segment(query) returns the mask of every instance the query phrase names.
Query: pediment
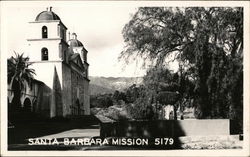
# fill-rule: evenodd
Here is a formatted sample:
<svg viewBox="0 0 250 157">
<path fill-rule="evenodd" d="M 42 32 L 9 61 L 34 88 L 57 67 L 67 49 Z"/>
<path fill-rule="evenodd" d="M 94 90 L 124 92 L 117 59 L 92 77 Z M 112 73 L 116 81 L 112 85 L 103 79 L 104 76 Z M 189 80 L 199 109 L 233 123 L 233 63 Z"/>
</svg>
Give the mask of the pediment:
<svg viewBox="0 0 250 157">
<path fill-rule="evenodd" d="M 74 54 L 70 57 L 70 61 L 73 62 L 81 68 L 84 69 L 84 66 L 82 60 L 80 56 L 80 54 L 76 53 Z"/>
</svg>

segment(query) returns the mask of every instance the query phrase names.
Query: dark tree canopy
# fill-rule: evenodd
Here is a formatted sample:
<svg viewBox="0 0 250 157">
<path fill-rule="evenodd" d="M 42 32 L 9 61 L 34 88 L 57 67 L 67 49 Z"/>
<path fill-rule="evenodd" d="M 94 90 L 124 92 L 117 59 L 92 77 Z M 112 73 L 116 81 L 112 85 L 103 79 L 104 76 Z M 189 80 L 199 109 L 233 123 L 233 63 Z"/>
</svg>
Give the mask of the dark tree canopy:
<svg viewBox="0 0 250 157">
<path fill-rule="evenodd" d="M 151 60 L 157 59 L 159 64 L 163 64 L 166 57 L 174 52 L 178 52 L 176 58 L 182 61 L 187 61 L 190 63 L 195 63 L 199 58 L 196 57 L 196 50 L 205 49 L 208 44 L 216 46 L 212 48 L 228 48 L 227 52 L 234 56 L 238 52 L 238 53 L 242 52 L 243 44 L 243 8 L 175 8 L 153 7 L 144 7 L 138 9 L 138 10 L 129 22 L 125 26 L 123 30 L 123 35 L 126 45 L 125 50 L 121 53 L 121 57 L 125 57 L 132 56 L 132 54 L 136 54 L 138 56 L 145 57 Z M 240 47 L 241 51 L 236 51 Z"/>
<path fill-rule="evenodd" d="M 182 8 L 160 7 L 141 7 L 133 16 L 131 20 L 126 24 L 122 32 L 126 45 L 119 58 L 127 60 L 131 57 L 143 58 L 146 62 L 151 61 L 153 67 L 163 67 L 168 64 L 167 60 L 172 54 L 175 60 L 179 63 L 178 75 L 182 80 L 187 78 L 193 82 L 195 87 L 192 92 L 194 92 L 197 112 L 197 117 L 202 118 L 216 117 L 227 118 L 237 118 L 238 111 L 242 111 L 243 97 L 243 66 L 242 62 L 243 58 L 243 8 L 215 7 L 192 7 Z M 175 81 L 166 80 L 170 84 Z M 236 94 L 234 89 L 238 89 L 239 92 Z M 181 81 L 178 86 L 182 86 Z"/>
<path fill-rule="evenodd" d="M 19 108 L 21 103 L 20 100 L 21 92 L 24 88 L 25 89 L 27 83 L 32 89 L 32 81 L 34 80 L 35 70 L 31 68 L 30 67 L 31 63 L 27 62 L 29 61 L 29 58 L 28 57 L 24 57 L 23 54 L 19 55 L 20 54 L 14 54 L 17 56 L 9 58 L 7 61 L 7 66 L 8 80 L 8 84 L 10 87 L 10 88 L 14 95 L 12 102 L 13 105 L 11 106 L 15 109 Z"/>
<path fill-rule="evenodd" d="M 27 62 L 29 61 L 29 57 L 24 57 L 22 53 L 21 55 L 18 54 L 15 55 L 17 56 L 9 58 L 7 61 L 8 65 L 8 84 L 10 84 L 12 90 L 14 90 L 13 83 L 13 82 L 17 82 L 20 90 L 24 88 L 25 86 L 25 80 L 31 87 L 32 80 L 34 79 L 33 75 L 35 75 L 35 70 L 31 68 L 30 67 L 31 63 Z"/>
</svg>

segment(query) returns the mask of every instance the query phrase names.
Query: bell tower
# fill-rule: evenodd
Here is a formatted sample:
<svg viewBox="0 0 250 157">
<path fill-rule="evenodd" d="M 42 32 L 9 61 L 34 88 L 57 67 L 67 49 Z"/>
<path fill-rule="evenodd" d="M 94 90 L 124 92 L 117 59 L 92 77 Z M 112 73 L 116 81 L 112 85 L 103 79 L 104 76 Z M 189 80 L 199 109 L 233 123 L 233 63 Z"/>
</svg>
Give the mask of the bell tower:
<svg viewBox="0 0 250 157">
<path fill-rule="evenodd" d="M 56 14 L 52 11 L 52 7 L 48 7 L 46 11 L 43 11 L 37 15 L 35 21 L 31 22 L 29 22 L 29 32 L 30 30 L 29 36 L 27 40 L 28 42 L 29 50 L 28 54 L 31 62 L 45 62 L 66 60 L 65 53 L 67 53 L 68 45 L 66 41 L 66 34 L 67 28 L 62 22 L 57 14 Z"/>
<path fill-rule="evenodd" d="M 78 110 L 78 114 L 83 115 L 83 114 L 90 115 L 90 105 L 89 86 L 88 69 L 89 65 L 87 62 L 87 55 L 88 51 L 84 48 L 83 44 L 77 39 L 77 35 L 73 32 L 72 38 L 67 41 L 66 37 L 67 27 L 62 22 L 59 16 L 52 11 L 52 6 L 43 11 L 36 16 L 35 21 L 29 22 L 29 36 L 27 40 L 29 48 L 27 54 L 30 58 L 29 62 L 33 63 L 31 66 L 35 71 L 36 75 L 34 77 L 39 83 L 38 96 L 36 94 L 37 102 L 40 106 L 42 111 L 49 117 L 61 116 L 65 116 L 74 114 L 76 109 Z"/>
<path fill-rule="evenodd" d="M 29 36 L 27 40 L 29 49 L 28 54 L 30 58 L 29 62 L 33 63 L 32 66 L 36 73 L 35 78 L 36 79 L 44 83 L 46 87 L 49 92 L 45 96 L 48 102 L 43 105 L 44 107 L 48 106 L 46 110 L 49 110 L 49 117 L 59 116 L 63 116 L 63 107 L 64 109 L 62 97 L 63 85 L 63 64 L 66 62 L 67 58 L 68 49 L 68 45 L 66 41 L 66 34 L 67 28 L 62 22 L 58 15 L 53 12 L 51 7 L 50 7 L 38 14 L 35 21 L 29 22 Z"/>
</svg>

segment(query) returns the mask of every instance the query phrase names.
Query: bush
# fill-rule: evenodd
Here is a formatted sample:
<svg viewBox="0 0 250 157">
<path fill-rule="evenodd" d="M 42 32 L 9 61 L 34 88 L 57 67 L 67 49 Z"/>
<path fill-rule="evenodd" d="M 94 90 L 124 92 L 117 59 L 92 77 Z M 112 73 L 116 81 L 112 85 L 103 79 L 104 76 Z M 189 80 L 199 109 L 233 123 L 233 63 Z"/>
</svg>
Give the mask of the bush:
<svg viewBox="0 0 250 157">
<path fill-rule="evenodd" d="M 112 94 L 102 94 L 104 95 L 91 96 L 90 100 L 90 104 L 92 108 L 95 107 L 105 108 L 113 105 Z"/>
<path fill-rule="evenodd" d="M 122 121 L 120 120 L 130 119 L 127 115 L 125 108 L 125 106 L 119 106 L 121 107 L 115 106 L 109 106 L 111 107 L 101 109 L 97 114 L 97 115 L 101 115 L 105 117 L 109 118 L 116 121 Z"/>
<path fill-rule="evenodd" d="M 178 101 L 179 97 L 180 97 L 178 93 L 174 92 L 166 91 L 162 91 L 158 93 L 156 97 L 156 100 L 159 101 L 160 104 L 174 104 Z"/>
<path fill-rule="evenodd" d="M 132 119 L 141 120 L 147 120 L 152 119 L 154 115 L 152 106 L 146 103 L 144 103 L 143 98 L 138 98 L 135 102 L 134 104 L 130 104 L 126 106 L 126 110 L 130 118 L 131 117 Z"/>
</svg>

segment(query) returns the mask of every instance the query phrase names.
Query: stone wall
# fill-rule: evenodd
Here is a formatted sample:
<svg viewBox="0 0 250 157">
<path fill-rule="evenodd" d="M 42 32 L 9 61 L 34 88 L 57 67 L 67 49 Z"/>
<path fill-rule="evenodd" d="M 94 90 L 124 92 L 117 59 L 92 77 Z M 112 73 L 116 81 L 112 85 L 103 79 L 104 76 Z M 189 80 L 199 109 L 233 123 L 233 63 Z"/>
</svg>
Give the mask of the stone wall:
<svg viewBox="0 0 250 157">
<path fill-rule="evenodd" d="M 100 136 L 103 137 L 144 137 L 148 138 L 157 137 L 174 137 L 185 136 L 208 135 L 230 135 L 230 119 L 214 119 L 212 120 L 166 120 L 144 121 L 127 121 L 108 123 L 101 123 L 101 127 Z"/>
<path fill-rule="evenodd" d="M 62 77 L 60 80 L 59 78 L 56 67 L 54 67 L 53 85 L 53 89 L 52 87 L 53 92 L 52 99 L 52 103 L 51 108 L 53 107 L 53 103 L 55 105 L 54 109 L 56 110 L 54 112 L 55 116 L 63 116 L 63 110 L 62 93 Z"/>
<path fill-rule="evenodd" d="M 83 76 L 72 70 L 71 74 L 72 82 L 72 108 L 71 108 L 73 116 L 74 115 L 84 115 L 84 80 Z"/>
<path fill-rule="evenodd" d="M 42 84 L 39 89 L 38 91 L 37 104 L 37 108 L 36 112 L 43 117 L 50 117 L 50 104 L 52 97 L 52 89 L 47 86 L 48 85 Z"/>
<path fill-rule="evenodd" d="M 83 92 L 84 96 L 84 114 L 86 115 L 90 115 L 90 98 L 89 93 L 90 95 L 89 86 L 89 81 L 85 79 L 83 80 L 84 84 L 84 94 Z"/>
<path fill-rule="evenodd" d="M 71 84 L 72 82 L 71 86 L 72 84 L 71 89 L 71 96 L 72 94 L 71 101 L 71 114 L 74 115 L 76 114 L 77 106 L 76 107 L 77 93 L 78 84 L 77 77 L 77 73 L 73 71 L 71 71 L 71 79 L 72 77 Z"/>
<path fill-rule="evenodd" d="M 71 115 L 71 109 L 70 107 L 72 104 L 71 86 L 71 70 L 69 66 L 65 64 L 62 64 L 63 73 L 62 74 L 63 79 L 61 80 L 63 80 L 62 87 L 62 91 L 63 107 L 63 116 L 66 116 Z"/>
</svg>

